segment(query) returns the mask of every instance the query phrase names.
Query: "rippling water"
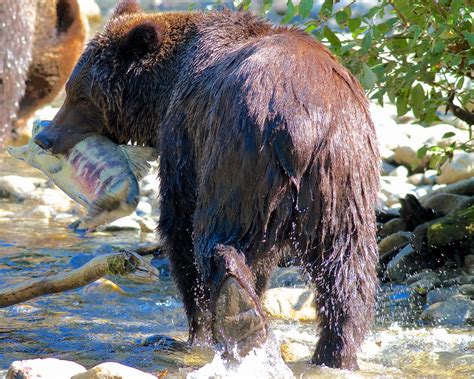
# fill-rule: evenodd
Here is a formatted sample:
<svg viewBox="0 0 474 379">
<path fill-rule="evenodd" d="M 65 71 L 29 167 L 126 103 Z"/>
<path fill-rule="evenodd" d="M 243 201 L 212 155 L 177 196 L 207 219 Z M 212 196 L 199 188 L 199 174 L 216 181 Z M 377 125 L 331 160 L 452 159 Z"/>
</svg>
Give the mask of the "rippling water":
<svg viewBox="0 0 474 379">
<path fill-rule="evenodd" d="M 159 283 L 151 284 L 138 284 L 121 277 L 110 277 L 126 294 L 81 289 L 32 300 L 22 304 L 0 309 L 0 371 L 7 368 L 12 361 L 22 359 L 52 357 L 72 360 L 89 367 L 105 361 L 117 361 L 153 373 L 168 373 L 166 377 L 183 377 L 203 366 L 209 364 L 191 376 L 205 378 L 212 372 L 231 377 L 243 378 L 259 372 L 271 373 L 281 377 L 284 372 L 278 362 L 262 358 L 267 352 L 259 352 L 242 363 L 241 367 L 227 367 L 208 349 L 187 349 L 179 344 L 177 350 L 155 346 L 143 346 L 142 342 L 148 335 L 161 334 L 185 341 L 187 330 L 185 316 L 174 286 L 165 269 Z M 359 355 L 360 372 L 356 373 L 313 367 L 305 360 L 288 364 L 295 376 L 305 378 L 337 378 L 356 377 L 364 378 L 447 377 L 460 378 L 474 377 L 474 337 L 471 329 L 426 328 L 413 323 L 415 311 L 399 305 L 380 308 L 378 318 Z M 17 217 L 31 205 L 11 203 L 0 199 L 0 288 L 29 279 L 72 269 L 92 255 L 122 247 L 132 247 L 151 240 L 151 235 L 137 232 L 100 233 L 81 238 L 65 229 L 65 223 Z M 304 347 L 312 348 L 317 338 L 317 331 L 313 325 L 274 321 L 271 327 L 277 341 L 295 342 Z M 38 172 L 0 153 L 0 176 L 14 174 L 28 176 L 42 176 Z M 260 371 L 255 368 L 260 364 Z"/>
</svg>

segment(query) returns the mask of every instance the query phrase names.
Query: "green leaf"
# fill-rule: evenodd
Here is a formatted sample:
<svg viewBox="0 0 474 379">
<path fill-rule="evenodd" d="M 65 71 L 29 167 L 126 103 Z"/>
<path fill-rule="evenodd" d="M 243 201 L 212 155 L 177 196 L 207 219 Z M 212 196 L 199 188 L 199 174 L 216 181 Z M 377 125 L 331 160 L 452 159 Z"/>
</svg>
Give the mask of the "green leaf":
<svg viewBox="0 0 474 379">
<path fill-rule="evenodd" d="M 368 90 L 372 89 L 374 86 L 377 80 L 377 76 L 375 74 L 367 64 L 363 63 L 363 73 L 361 79 L 361 81 L 364 87 Z"/>
<path fill-rule="evenodd" d="M 474 48 L 474 33 L 471 33 L 467 31 L 464 31 L 463 34 L 466 39 L 472 48 L 473 46 Z"/>
<path fill-rule="evenodd" d="M 372 42 L 372 35 L 371 31 L 368 31 L 364 36 L 361 43 L 361 48 L 362 52 L 367 52 L 371 46 Z"/>
<path fill-rule="evenodd" d="M 399 116 L 401 116 L 407 113 L 409 109 L 408 108 L 408 100 L 409 96 L 410 88 L 408 88 L 403 90 L 400 94 L 396 96 L 396 100 L 397 114 Z"/>
<path fill-rule="evenodd" d="M 419 118 L 421 117 L 424 105 L 425 95 L 424 90 L 421 84 L 419 83 L 411 89 L 410 98 L 410 104 L 412 107 L 413 112 L 415 116 L 415 117 Z"/>
<path fill-rule="evenodd" d="M 432 52 L 435 54 L 437 54 L 444 50 L 445 47 L 444 42 L 443 42 L 440 40 L 436 40 L 436 41 L 432 49 Z"/>
<path fill-rule="evenodd" d="M 456 135 L 456 133 L 452 132 L 449 132 L 445 133 L 442 137 L 443 139 L 448 138 L 450 138 Z"/>
<path fill-rule="evenodd" d="M 341 43 L 339 39 L 333 31 L 326 26 L 324 26 L 323 33 L 326 38 L 332 45 L 337 46 L 341 46 Z"/>
<path fill-rule="evenodd" d="M 417 150 L 417 158 L 421 160 L 422 159 L 425 157 L 428 150 L 428 146 L 427 145 L 423 145 L 422 147 Z"/>
<path fill-rule="evenodd" d="M 356 17 L 356 18 L 351 19 L 348 21 L 348 25 L 349 29 L 353 34 L 354 32 L 354 31 L 358 29 L 361 24 L 361 19 L 360 17 Z"/>
<path fill-rule="evenodd" d="M 461 89 L 462 89 L 464 82 L 464 76 L 460 77 L 462 78 L 459 78 L 458 82 L 456 84 L 456 89 L 460 90 Z"/>
<path fill-rule="evenodd" d="M 319 17 L 322 18 L 328 18 L 332 16 L 333 6 L 333 0 L 325 0 L 320 9 L 319 13 Z"/>
<path fill-rule="evenodd" d="M 295 14 L 295 7 L 292 1 L 293 0 L 288 0 L 287 3 L 287 11 L 284 17 L 281 21 L 281 24 L 286 24 L 288 23 L 294 18 Z"/>
<path fill-rule="evenodd" d="M 343 10 L 341 10 L 335 14 L 336 22 L 341 26 L 343 26 L 345 22 L 346 22 L 348 17 L 347 13 Z"/>
<path fill-rule="evenodd" d="M 263 1 L 264 11 L 265 13 L 269 11 L 270 10 L 272 6 L 273 0 L 265 0 Z"/>
<path fill-rule="evenodd" d="M 300 16 L 304 19 L 310 16 L 310 13 L 313 7 L 313 0 L 301 0 L 299 6 L 299 12 Z"/>
</svg>

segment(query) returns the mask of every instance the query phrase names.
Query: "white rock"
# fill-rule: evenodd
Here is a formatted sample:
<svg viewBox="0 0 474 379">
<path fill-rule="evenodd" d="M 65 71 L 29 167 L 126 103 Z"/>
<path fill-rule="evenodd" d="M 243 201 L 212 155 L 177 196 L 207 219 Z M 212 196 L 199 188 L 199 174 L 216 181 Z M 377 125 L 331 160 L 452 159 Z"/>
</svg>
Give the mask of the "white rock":
<svg viewBox="0 0 474 379">
<path fill-rule="evenodd" d="M 304 344 L 296 342 L 289 342 L 287 343 L 282 343 L 280 346 L 280 350 L 282 357 L 285 362 L 295 362 L 306 358 L 311 356 L 312 352 L 308 346 Z"/>
<path fill-rule="evenodd" d="M 48 221 L 51 219 L 52 215 L 52 211 L 50 207 L 43 205 L 39 205 L 21 214 L 20 213 L 20 217 L 27 218 L 34 218 L 38 220 Z"/>
<path fill-rule="evenodd" d="M 416 186 L 421 184 L 424 183 L 424 174 L 420 173 L 417 173 L 412 175 L 407 178 L 407 182 Z"/>
<path fill-rule="evenodd" d="M 56 379 L 68 379 L 78 374 L 86 372 L 86 368 L 72 361 L 61 360 L 54 358 L 47 358 L 43 359 L 37 359 L 18 361 L 13 362 L 9 368 L 5 379 L 37 379 L 41 378 Z"/>
<path fill-rule="evenodd" d="M 416 189 L 414 185 L 406 182 L 406 178 L 383 176 L 381 178 L 381 192 L 387 196 L 395 195 L 399 197 L 405 197 L 407 193 Z"/>
<path fill-rule="evenodd" d="M 397 123 L 392 119 L 390 117 L 386 107 L 381 107 L 373 103 L 370 104 L 370 109 L 381 149 L 393 150 L 399 146 L 405 145 L 409 139 L 405 133 L 404 126 L 397 125 Z"/>
<path fill-rule="evenodd" d="M 143 217 L 135 217 L 134 219 L 138 224 L 140 226 L 140 230 L 145 233 L 154 233 L 156 229 L 157 225 L 156 221 L 152 218 L 147 216 Z"/>
<path fill-rule="evenodd" d="M 105 362 L 94 367 L 85 372 L 75 375 L 70 379 L 156 379 L 156 376 L 152 375 L 136 369 L 114 362 Z"/>
<path fill-rule="evenodd" d="M 440 167 L 441 175 L 438 176 L 437 181 L 438 184 L 447 184 L 456 182 L 460 180 L 470 178 L 474 176 L 474 153 L 456 152 L 454 156 L 452 161 L 447 161 Z"/>
<path fill-rule="evenodd" d="M 57 187 L 52 188 L 37 188 L 31 199 L 37 203 L 40 204 L 49 206 L 52 209 L 57 212 L 64 212 L 69 211 L 73 208 L 81 207 L 76 203 L 73 200 Z"/>
<path fill-rule="evenodd" d="M 142 200 L 140 200 L 135 211 L 138 216 L 142 216 L 149 215 L 152 213 L 152 206 L 149 202 Z"/>
<path fill-rule="evenodd" d="M 409 172 L 407 168 L 403 166 L 399 166 L 389 173 L 389 176 L 399 177 L 401 178 L 405 178 L 407 177 Z"/>
<path fill-rule="evenodd" d="M 315 295 L 314 290 L 303 288 L 293 288 L 281 287 L 267 290 L 264 295 L 262 303 L 265 311 L 270 317 L 281 319 L 305 321 L 312 321 L 316 320 L 315 300 Z"/>
<path fill-rule="evenodd" d="M 435 184 L 436 183 L 437 175 L 437 171 L 435 170 L 427 170 L 424 172 L 423 179 L 424 184 L 431 185 Z"/>
<path fill-rule="evenodd" d="M 394 159 L 396 163 L 405 165 L 412 168 L 415 168 L 423 165 L 424 161 L 420 160 L 417 156 L 417 150 L 424 145 L 417 142 L 409 142 L 411 143 L 399 146 L 394 149 Z"/>
<path fill-rule="evenodd" d="M 139 223 L 132 217 L 134 216 L 127 216 L 116 220 L 111 223 L 106 225 L 103 230 L 109 231 L 130 230 L 141 230 L 141 227 Z"/>
<path fill-rule="evenodd" d="M 34 178 L 23 177 L 14 175 L 9 175 L 0 177 L 0 198 L 4 197 L 9 198 L 13 200 L 22 200 L 30 198 L 36 189 L 35 182 Z"/>
<path fill-rule="evenodd" d="M 95 1 L 96 0 L 79 0 L 79 4 L 81 11 L 87 18 L 91 23 L 96 23 L 101 21 L 101 12 L 99 7 Z"/>
</svg>

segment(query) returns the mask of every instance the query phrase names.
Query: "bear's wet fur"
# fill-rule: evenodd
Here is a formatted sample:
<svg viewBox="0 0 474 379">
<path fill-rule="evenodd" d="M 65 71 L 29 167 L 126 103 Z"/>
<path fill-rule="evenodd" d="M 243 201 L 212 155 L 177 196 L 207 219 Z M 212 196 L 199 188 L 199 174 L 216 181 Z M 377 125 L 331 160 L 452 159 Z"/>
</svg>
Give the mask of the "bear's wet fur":
<svg viewBox="0 0 474 379">
<path fill-rule="evenodd" d="M 191 342 L 203 335 L 229 353 L 233 351 L 243 355 L 266 339 L 266 324 L 260 301 L 270 275 L 285 249 L 297 256 L 316 291 L 321 334 L 311 362 L 339 368 L 357 369 L 356 353 L 372 320 L 375 292 L 377 285 L 375 266 L 377 261 L 374 212 L 379 179 L 379 157 L 375 132 L 363 91 L 358 83 L 319 42 L 297 29 L 274 26 L 247 13 L 222 12 L 155 14 L 141 14 L 136 2 L 121 1 L 104 30 L 92 40 L 76 66 L 67 85 L 67 97 L 51 128 L 37 138 L 37 143 L 56 152 L 65 152 L 87 133 L 100 132 L 120 143 L 129 142 L 156 147 L 160 150 L 161 212 L 158 231 L 164 238 L 173 276 L 180 292 L 189 321 Z"/>
</svg>

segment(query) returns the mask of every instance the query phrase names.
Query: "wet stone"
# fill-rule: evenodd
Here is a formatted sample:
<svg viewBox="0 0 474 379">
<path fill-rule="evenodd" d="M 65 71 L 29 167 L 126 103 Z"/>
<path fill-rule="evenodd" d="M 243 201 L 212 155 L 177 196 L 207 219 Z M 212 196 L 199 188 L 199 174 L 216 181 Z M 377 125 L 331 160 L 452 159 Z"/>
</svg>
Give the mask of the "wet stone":
<svg viewBox="0 0 474 379">
<path fill-rule="evenodd" d="M 71 361 L 61 360 L 54 358 L 47 358 L 43 359 L 37 359 L 17 361 L 13 362 L 9 368 L 6 375 L 6 379 L 27 379 L 50 378 L 58 378 L 58 373 L 61 373 L 61 378 L 69 378 L 86 371 L 85 367 L 76 363 Z"/>
<path fill-rule="evenodd" d="M 105 362 L 94 367 L 87 371 L 74 376 L 70 379 L 156 379 L 156 376 L 149 374 L 131 367 L 126 366 L 115 362 Z"/>
<path fill-rule="evenodd" d="M 420 315 L 420 319 L 424 322 L 431 325 L 452 325 L 457 326 L 465 324 L 471 324 L 474 320 L 474 304 L 472 300 L 461 295 L 456 295 L 445 301 L 433 304 L 430 306 Z"/>
<path fill-rule="evenodd" d="M 265 292 L 262 303 L 264 311 L 271 317 L 279 319 L 307 321 L 312 321 L 316 320 L 315 300 L 314 291 L 306 288 L 272 288 Z"/>
<path fill-rule="evenodd" d="M 445 301 L 460 293 L 459 287 L 455 286 L 451 286 L 453 287 L 442 288 L 438 288 L 431 290 L 427 293 L 426 300 L 427 304 L 429 304 L 429 305 Z"/>
<path fill-rule="evenodd" d="M 472 275 L 474 275 L 474 254 L 469 254 L 471 255 L 467 255 L 464 260 L 464 270 L 467 274 Z"/>
<path fill-rule="evenodd" d="M 35 183 L 35 179 L 12 175 L 0 177 L 0 198 L 8 198 L 13 201 L 22 201 L 26 199 L 31 197 L 31 195 L 36 189 Z"/>
<path fill-rule="evenodd" d="M 460 285 L 459 289 L 461 292 L 463 294 L 471 298 L 471 300 L 474 296 L 474 284 L 465 284 L 461 286 Z"/>
<path fill-rule="evenodd" d="M 404 221 L 400 218 L 395 218 L 391 220 L 387 222 L 386 222 L 380 230 L 378 234 L 381 238 L 384 238 L 393 234 L 399 232 L 403 231 L 405 229 L 405 225 Z"/>
<path fill-rule="evenodd" d="M 391 280 L 396 281 L 400 281 L 404 280 L 411 274 L 423 268 L 423 262 L 420 256 L 414 249 L 411 245 L 407 245 L 388 263 L 386 269 L 385 273 L 387 277 Z"/>
<path fill-rule="evenodd" d="M 308 346 L 304 344 L 296 342 L 288 342 L 280 344 L 280 349 L 281 355 L 284 361 L 288 363 L 289 362 L 295 362 L 307 358 L 311 356 L 312 352 Z"/>
<path fill-rule="evenodd" d="M 378 246 L 380 254 L 400 248 L 406 245 L 410 242 L 411 237 L 411 233 L 401 231 L 390 235 L 386 237 L 381 241 L 379 242 Z"/>
<path fill-rule="evenodd" d="M 430 290 L 440 284 L 440 281 L 438 277 L 433 273 L 435 275 L 427 276 L 426 276 L 410 284 L 409 287 L 410 289 L 415 291 L 419 293 L 420 294 L 425 294 Z"/>
<path fill-rule="evenodd" d="M 270 280 L 270 288 L 287 287 L 301 287 L 305 285 L 305 283 L 301 275 L 301 271 L 299 267 L 277 267 L 274 271 Z"/>
</svg>

